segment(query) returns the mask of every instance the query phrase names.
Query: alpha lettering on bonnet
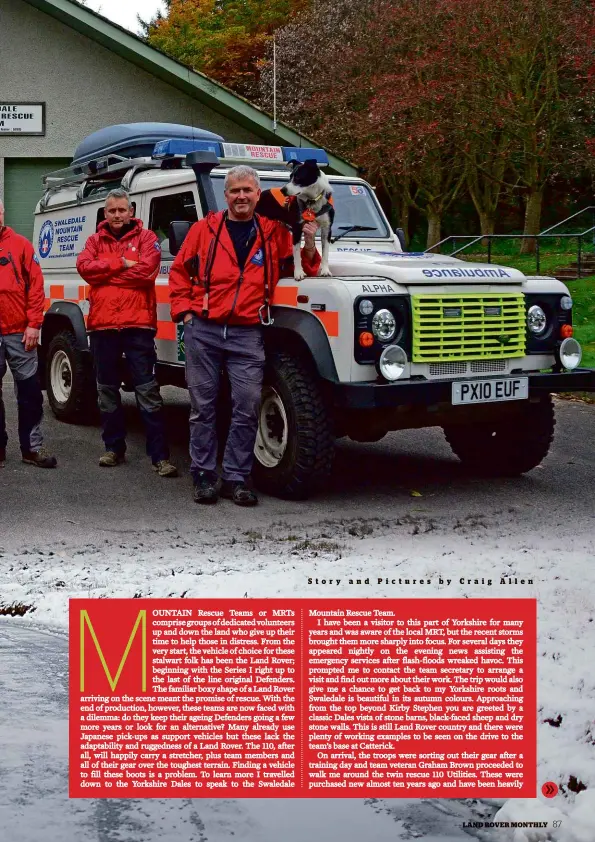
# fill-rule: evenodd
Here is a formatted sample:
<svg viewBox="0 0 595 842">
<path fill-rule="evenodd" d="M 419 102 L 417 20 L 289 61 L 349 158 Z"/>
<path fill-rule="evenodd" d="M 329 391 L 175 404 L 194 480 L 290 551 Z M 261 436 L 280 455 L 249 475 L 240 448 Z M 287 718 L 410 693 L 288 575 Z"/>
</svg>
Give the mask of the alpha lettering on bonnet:
<svg viewBox="0 0 595 842">
<path fill-rule="evenodd" d="M 390 293 L 394 292 L 394 291 L 391 285 L 383 283 L 377 283 L 373 284 L 362 284 L 362 293 Z"/>
</svg>

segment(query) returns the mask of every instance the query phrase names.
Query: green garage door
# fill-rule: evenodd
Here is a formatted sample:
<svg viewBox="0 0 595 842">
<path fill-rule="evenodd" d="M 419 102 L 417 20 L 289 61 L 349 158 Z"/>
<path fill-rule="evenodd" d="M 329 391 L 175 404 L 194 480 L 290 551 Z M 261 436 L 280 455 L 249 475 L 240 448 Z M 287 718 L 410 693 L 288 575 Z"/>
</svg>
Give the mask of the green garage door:
<svg viewBox="0 0 595 842">
<path fill-rule="evenodd" d="M 41 178 L 47 173 L 70 165 L 70 159 L 54 158 L 32 159 L 15 159 L 5 158 L 5 174 L 4 201 L 6 213 L 5 223 L 19 233 L 30 239 L 33 233 L 34 211 L 43 191 Z"/>
</svg>

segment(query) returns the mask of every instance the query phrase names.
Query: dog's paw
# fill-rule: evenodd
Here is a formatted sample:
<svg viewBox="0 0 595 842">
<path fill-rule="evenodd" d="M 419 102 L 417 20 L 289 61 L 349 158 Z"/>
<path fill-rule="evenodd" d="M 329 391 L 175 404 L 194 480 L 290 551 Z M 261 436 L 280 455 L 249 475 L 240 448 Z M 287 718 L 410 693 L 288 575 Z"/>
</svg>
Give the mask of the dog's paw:
<svg viewBox="0 0 595 842">
<path fill-rule="evenodd" d="M 298 281 L 298 282 L 303 280 L 306 276 L 305 272 L 302 270 L 295 270 L 294 273 L 294 280 Z"/>
<path fill-rule="evenodd" d="M 328 266 L 321 266 L 319 273 L 320 278 L 321 277 L 332 277 L 332 274 Z"/>
</svg>

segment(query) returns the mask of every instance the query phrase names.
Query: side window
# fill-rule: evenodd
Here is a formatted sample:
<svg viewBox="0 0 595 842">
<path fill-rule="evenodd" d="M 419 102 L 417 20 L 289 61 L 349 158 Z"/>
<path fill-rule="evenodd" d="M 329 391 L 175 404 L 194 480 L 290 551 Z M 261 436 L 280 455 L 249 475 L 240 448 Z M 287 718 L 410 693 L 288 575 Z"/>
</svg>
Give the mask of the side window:
<svg viewBox="0 0 595 842">
<path fill-rule="evenodd" d="M 159 196 L 151 198 L 149 216 L 149 227 L 157 236 L 161 244 L 163 257 L 170 257 L 168 237 L 169 224 L 173 221 L 187 221 L 193 223 L 198 220 L 195 198 L 193 192 L 188 191 L 181 193 Z"/>
</svg>

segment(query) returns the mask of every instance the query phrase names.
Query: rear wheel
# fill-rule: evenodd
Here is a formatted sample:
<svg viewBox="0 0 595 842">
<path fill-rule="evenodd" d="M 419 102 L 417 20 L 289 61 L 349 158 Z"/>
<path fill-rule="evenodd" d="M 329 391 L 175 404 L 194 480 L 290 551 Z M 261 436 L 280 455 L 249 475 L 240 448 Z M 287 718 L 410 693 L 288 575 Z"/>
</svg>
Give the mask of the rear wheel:
<svg viewBox="0 0 595 842">
<path fill-rule="evenodd" d="M 468 470 L 484 476 L 518 476 L 535 468 L 546 456 L 553 439 L 555 423 L 553 402 L 550 394 L 545 394 L 526 402 L 521 410 L 505 418 L 493 422 L 444 427 L 445 436 L 451 448 Z"/>
<path fill-rule="evenodd" d="M 302 361 L 283 354 L 274 354 L 267 363 L 260 410 L 253 474 L 256 487 L 274 495 L 293 498 L 304 498 L 321 486 L 330 473 L 334 452 L 334 437 L 324 399 L 315 378 Z"/>
<path fill-rule="evenodd" d="M 46 384 L 48 400 L 53 413 L 59 420 L 72 423 L 82 423 L 90 419 L 96 410 L 96 390 L 90 354 L 78 349 L 74 335 L 69 331 L 62 331 L 54 336 L 49 345 L 46 357 Z"/>
</svg>

